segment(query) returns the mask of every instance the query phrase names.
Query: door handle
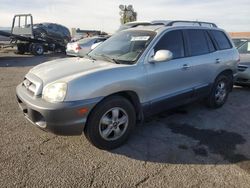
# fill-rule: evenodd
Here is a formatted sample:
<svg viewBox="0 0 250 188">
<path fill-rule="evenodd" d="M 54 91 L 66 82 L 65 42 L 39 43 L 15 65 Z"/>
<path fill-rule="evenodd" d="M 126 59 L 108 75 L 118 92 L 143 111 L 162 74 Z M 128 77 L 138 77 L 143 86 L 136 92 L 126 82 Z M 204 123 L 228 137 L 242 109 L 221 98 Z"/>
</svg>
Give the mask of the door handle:
<svg viewBox="0 0 250 188">
<path fill-rule="evenodd" d="M 187 64 L 184 64 L 182 67 L 183 70 L 186 70 L 190 68 L 191 67 Z"/>
<path fill-rule="evenodd" d="M 219 64 L 221 61 L 218 57 L 216 60 L 216 64 Z"/>
</svg>

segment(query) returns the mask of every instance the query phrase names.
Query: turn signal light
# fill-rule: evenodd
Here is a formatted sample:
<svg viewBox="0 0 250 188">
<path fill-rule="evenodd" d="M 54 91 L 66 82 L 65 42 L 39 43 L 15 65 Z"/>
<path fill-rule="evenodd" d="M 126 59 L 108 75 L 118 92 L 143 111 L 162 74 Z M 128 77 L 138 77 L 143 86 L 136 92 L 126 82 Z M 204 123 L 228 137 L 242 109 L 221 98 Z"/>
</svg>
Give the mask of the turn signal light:
<svg viewBox="0 0 250 188">
<path fill-rule="evenodd" d="M 77 111 L 80 116 L 81 114 L 81 116 L 86 114 L 88 112 L 88 108 L 79 108 L 81 109 L 77 109 L 79 110 Z"/>
</svg>

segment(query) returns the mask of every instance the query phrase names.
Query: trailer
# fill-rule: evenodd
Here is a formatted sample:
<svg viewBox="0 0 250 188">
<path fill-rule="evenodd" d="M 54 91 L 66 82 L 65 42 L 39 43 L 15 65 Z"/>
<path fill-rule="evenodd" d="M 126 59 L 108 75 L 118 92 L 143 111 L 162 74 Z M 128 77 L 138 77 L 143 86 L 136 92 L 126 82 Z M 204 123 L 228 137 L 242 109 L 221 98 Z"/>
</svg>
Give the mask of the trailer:
<svg viewBox="0 0 250 188">
<path fill-rule="evenodd" d="M 65 45 L 64 45 L 59 41 L 51 39 L 43 39 L 45 38 L 35 36 L 33 30 L 33 18 L 31 14 L 19 14 L 14 16 L 12 24 L 11 32 L 9 33 L 4 31 L 0 31 L 0 35 L 11 38 L 10 43 L 12 45 L 16 45 L 17 47 L 17 52 L 18 54 L 31 53 L 34 55 L 41 55 L 45 52 L 50 51 L 65 51 L 66 47 Z"/>
</svg>

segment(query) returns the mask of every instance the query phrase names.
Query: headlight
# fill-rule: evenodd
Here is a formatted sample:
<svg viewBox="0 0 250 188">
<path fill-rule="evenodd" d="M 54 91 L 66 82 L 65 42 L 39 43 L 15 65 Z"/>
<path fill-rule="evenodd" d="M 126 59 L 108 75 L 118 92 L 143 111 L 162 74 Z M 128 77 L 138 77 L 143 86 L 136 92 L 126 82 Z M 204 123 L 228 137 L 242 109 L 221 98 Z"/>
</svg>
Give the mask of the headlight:
<svg viewBox="0 0 250 188">
<path fill-rule="evenodd" d="M 55 103 L 58 102 L 62 102 L 64 99 L 66 95 L 67 89 L 67 84 L 65 83 L 61 83 L 61 82 L 59 83 L 53 83 L 46 86 L 45 87 L 43 90 L 43 94 L 42 95 L 43 99 L 44 99 L 49 102 Z"/>
</svg>

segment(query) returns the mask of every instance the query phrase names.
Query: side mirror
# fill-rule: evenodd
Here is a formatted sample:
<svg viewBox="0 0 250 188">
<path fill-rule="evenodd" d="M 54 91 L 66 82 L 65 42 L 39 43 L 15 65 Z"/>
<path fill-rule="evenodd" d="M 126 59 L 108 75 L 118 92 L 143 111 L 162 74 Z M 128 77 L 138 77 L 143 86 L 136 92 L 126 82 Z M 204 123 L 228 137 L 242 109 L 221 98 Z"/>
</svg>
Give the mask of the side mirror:
<svg viewBox="0 0 250 188">
<path fill-rule="evenodd" d="M 160 50 L 156 52 L 153 58 L 154 63 L 155 62 L 159 62 L 168 61 L 172 59 L 173 57 L 173 53 L 171 51 L 167 50 Z"/>
</svg>

